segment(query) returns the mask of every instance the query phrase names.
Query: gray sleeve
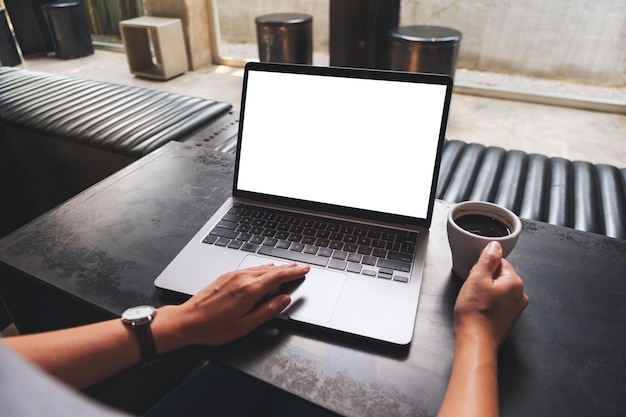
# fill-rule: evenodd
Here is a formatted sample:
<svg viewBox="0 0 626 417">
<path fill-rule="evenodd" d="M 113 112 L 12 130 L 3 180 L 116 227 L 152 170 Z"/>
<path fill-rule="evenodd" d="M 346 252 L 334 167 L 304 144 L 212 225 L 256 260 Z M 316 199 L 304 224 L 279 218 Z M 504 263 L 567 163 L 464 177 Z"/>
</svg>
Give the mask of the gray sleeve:
<svg viewBox="0 0 626 417">
<path fill-rule="evenodd" d="M 3 343 L 0 337 L 0 415 L 16 417 L 33 417 L 37 416 L 58 417 L 76 416 L 87 417 L 121 417 L 127 415 L 94 402 L 71 388 L 64 385 L 25 361 Z"/>
</svg>

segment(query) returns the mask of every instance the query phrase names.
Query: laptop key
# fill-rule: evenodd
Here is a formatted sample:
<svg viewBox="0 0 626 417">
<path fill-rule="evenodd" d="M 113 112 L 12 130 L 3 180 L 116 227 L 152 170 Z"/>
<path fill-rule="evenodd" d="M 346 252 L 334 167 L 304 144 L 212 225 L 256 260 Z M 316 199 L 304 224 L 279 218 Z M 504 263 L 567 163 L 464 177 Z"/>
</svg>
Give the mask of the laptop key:
<svg viewBox="0 0 626 417">
<path fill-rule="evenodd" d="M 314 244 L 316 239 L 314 237 L 310 236 L 304 236 L 302 240 L 301 239 L 301 243 L 303 243 L 307 245 L 312 245 Z"/>
<path fill-rule="evenodd" d="M 350 253 L 347 258 L 348 261 L 354 263 L 360 263 L 362 259 L 362 256 L 358 254 L 352 253 Z"/>
<path fill-rule="evenodd" d="M 284 240 L 279 240 L 277 244 L 276 245 L 277 248 L 283 249 L 287 249 L 290 247 L 291 243 L 291 242 Z"/>
<path fill-rule="evenodd" d="M 222 217 L 222 220 L 225 220 L 231 222 L 235 222 L 235 223 L 239 222 L 240 218 L 241 218 L 239 215 L 235 214 L 229 212 Z"/>
<path fill-rule="evenodd" d="M 346 243 L 343 248 L 343 250 L 347 252 L 356 253 L 358 248 L 359 247 L 355 244 L 352 244 Z M 359 257 L 360 259 L 360 254 Z"/>
<path fill-rule="evenodd" d="M 411 233 L 405 236 L 399 235 L 398 235 L 395 240 L 397 243 L 411 245 L 416 245 L 417 241 L 417 234 L 415 233 Z"/>
<path fill-rule="evenodd" d="M 377 248 L 373 250 L 372 255 L 372 256 L 380 258 L 385 258 L 387 253 L 386 250 Z"/>
<path fill-rule="evenodd" d="M 306 245 L 303 251 L 305 253 L 311 254 L 313 255 L 317 254 L 319 248 L 313 245 Z"/>
<path fill-rule="evenodd" d="M 251 237 L 249 241 L 251 243 L 258 244 L 262 244 L 264 241 L 266 239 L 262 236 L 259 235 L 255 235 Z"/>
<path fill-rule="evenodd" d="M 387 250 L 394 251 L 400 251 L 402 246 L 401 244 L 393 242 L 387 242 L 386 247 Z"/>
<path fill-rule="evenodd" d="M 257 235 L 261 235 L 263 233 L 264 229 L 261 227 L 253 227 L 248 231 L 252 234 Z"/>
<path fill-rule="evenodd" d="M 384 271 L 379 271 L 377 277 L 380 278 L 391 280 L 392 278 L 392 274 Z"/>
<path fill-rule="evenodd" d="M 326 257 L 330 257 L 332 255 L 333 251 L 332 249 L 324 248 L 320 248 L 318 254 L 318 256 Z"/>
<path fill-rule="evenodd" d="M 247 242 L 249 243 L 244 243 L 241 248 L 241 250 L 249 252 L 256 252 L 260 245 L 251 243 Z"/>
<path fill-rule="evenodd" d="M 202 242 L 204 243 L 211 244 L 215 243 L 215 242 L 218 238 L 218 236 L 214 235 L 207 235 L 203 240 Z"/>
<path fill-rule="evenodd" d="M 299 234 L 295 234 L 293 233 L 288 236 L 288 240 L 294 242 L 299 242 L 301 241 L 303 236 Z"/>
<path fill-rule="evenodd" d="M 391 260 L 399 261 L 404 262 L 408 262 L 408 263 L 412 262 L 413 258 L 412 254 L 408 253 L 403 253 L 391 251 L 390 250 L 387 254 L 387 258 Z"/>
<path fill-rule="evenodd" d="M 264 241 L 263 240 L 263 245 L 272 246 L 276 246 L 276 245 L 278 242 L 278 240 L 274 238 L 270 237 L 266 237 Z"/>
<path fill-rule="evenodd" d="M 231 240 L 227 238 L 223 237 L 219 237 L 216 241 L 215 244 L 216 246 L 220 246 L 225 247 L 229 244 Z"/>
<path fill-rule="evenodd" d="M 407 283 L 409 282 L 409 280 L 408 276 L 407 276 L 395 274 L 393 276 L 393 280 L 398 282 Z"/>
<path fill-rule="evenodd" d="M 333 249 L 339 250 L 343 248 L 343 243 L 338 241 L 331 241 L 328 248 Z"/>
<path fill-rule="evenodd" d="M 328 239 L 331 233 L 325 230 L 318 230 L 317 234 L 316 232 L 316 237 L 323 239 Z"/>
<path fill-rule="evenodd" d="M 327 239 L 316 239 L 315 244 L 316 246 L 323 247 L 328 247 L 330 243 L 331 242 Z"/>
<path fill-rule="evenodd" d="M 367 236 L 374 239 L 380 239 L 382 235 L 383 234 L 379 231 L 372 230 L 368 231 Z"/>
<path fill-rule="evenodd" d="M 237 231 L 226 229 L 215 227 L 209 234 L 211 235 L 232 239 L 236 238 L 239 234 Z"/>
<path fill-rule="evenodd" d="M 290 247 L 289 246 L 289 250 L 293 251 L 302 252 L 304 249 L 305 245 L 301 243 L 292 243 Z"/>
<path fill-rule="evenodd" d="M 377 266 L 380 268 L 386 268 L 395 270 L 403 272 L 410 272 L 410 268 L 412 264 L 403 262 L 390 260 L 386 259 L 378 259 Z"/>
<path fill-rule="evenodd" d="M 340 260 L 336 259 L 330 259 L 328 266 L 329 268 L 341 270 L 345 270 L 348 263 L 345 261 Z"/>
<path fill-rule="evenodd" d="M 409 245 L 405 244 L 401 246 L 401 252 L 406 253 L 413 253 L 415 250 L 415 246 L 413 245 Z"/>
<path fill-rule="evenodd" d="M 348 254 L 347 252 L 339 250 L 335 250 L 332 256 L 333 259 L 345 260 Z"/>
<path fill-rule="evenodd" d="M 367 246 L 359 246 L 357 250 L 357 253 L 363 255 L 370 255 L 373 249 Z"/>
<path fill-rule="evenodd" d="M 272 212 L 266 212 L 263 218 L 267 220 L 272 221 L 276 219 L 277 218 L 277 214 Z"/>
<path fill-rule="evenodd" d="M 237 240 L 243 241 L 246 242 L 250 240 L 253 236 L 252 234 L 248 233 L 241 233 L 237 236 Z"/>
<path fill-rule="evenodd" d="M 369 256 L 364 256 L 361 262 L 366 265 L 374 266 L 376 263 L 376 258 Z"/>
<path fill-rule="evenodd" d="M 240 249 L 244 242 L 237 240 L 232 240 L 228 245 L 227 247 L 233 249 Z"/>
<path fill-rule="evenodd" d="M 327 223 L 323 221 L 315 221 L 313 227 L 319 230 L 321 230 L 326 229 L 327 225 Z"/>
<path fill-rule="evenodd" d="M 345 235 L 344 239 L 342 240 L 347 244 L 353 244 L 354 246 L 358 246 L 356 245 L 358 238 L 358 237 L 354 235 Z"/>
<path fill-rule="evenodd" d="M 342 225 L 340 229 L 340 232 L 346 234 L 352 234 L 354 231 L 354 227 L 352 226 Z"/>
<path fill-rule="evenodd" d="M 258 254 L 272 256 L 289 260 L 321 266 L 326 266 L 327 262 L 327 259 L 301 252 L 296 252 L 267 246 L 263 246 L 259 249 Z"/>
<path fill-rule="evenodd" d="M 233 222 L 224 220 L 220 220 L 216 226 L 216 227 L 221 228 L 234 230 L 238 227 L 238 223 Z"/>
<path fill-rule="evenodd" d="M 393 275 L 393 270 L 386 268 L 379 268 L 379 274 Z"/>
<path fill-rule="evenodd" d="M 246 224 L 241 224 L 235 229 L 236 231 L 245 233 L 250 232 L 250 231 L 252 228 L 250 225 Z"/>
</svg>

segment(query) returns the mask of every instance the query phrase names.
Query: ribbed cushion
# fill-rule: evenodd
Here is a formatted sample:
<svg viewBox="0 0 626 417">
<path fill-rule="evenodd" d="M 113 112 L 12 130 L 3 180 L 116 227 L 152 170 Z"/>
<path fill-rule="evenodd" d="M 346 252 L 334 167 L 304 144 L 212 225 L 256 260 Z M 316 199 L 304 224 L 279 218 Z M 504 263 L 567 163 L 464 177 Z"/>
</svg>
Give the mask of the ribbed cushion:
<svg viewBox="0 0 626 417">
<path fill-rule="evenodd" d="M 550 163 L 550 187 L 548 201 L 548 222 L 552 224 L 563 226 L 568 226 L 573 225 L 573 170 L 570 161 L 562 158 L 551 158 Z"/>
<path fill-rule="evenodd" d="M 458 140 L 449 140 L 445 143 L 436 194 L 437 198 L 452 202 L 475 200 L 494 202 L 510 209 L 522 217 L 601 234 L 626 240 L 626 170 L 606 165 L 595 165 L 588 162 L 576 161 L 572 162 L 562 158 L 549 158 L 543 155 L 526 153 L 519 151 L 506 151 L 501 148 L 466 143 Z"/>
<path fill-rule="evenodd" d="M 609 165 L 600 164 L 595 166 L 599 184 L 599 191 L 601 198 L 602 213 L 604 220 L 605 234 L 609 236 L 619 236 L 626 228 L 626 169 L 623 169 L 621 173 L 617 168 Z"/>
<path fill-rule="evenodd" d="M 232 106 L 228 103 L 134 87 L 6 67 L 0 67 L 0 118 L 7 124 L 62 139 L 136 157 L 146 154 L 172 140 L 179 140 L 194 130 L 209 123 L 227 113 Z"/>
</svg>

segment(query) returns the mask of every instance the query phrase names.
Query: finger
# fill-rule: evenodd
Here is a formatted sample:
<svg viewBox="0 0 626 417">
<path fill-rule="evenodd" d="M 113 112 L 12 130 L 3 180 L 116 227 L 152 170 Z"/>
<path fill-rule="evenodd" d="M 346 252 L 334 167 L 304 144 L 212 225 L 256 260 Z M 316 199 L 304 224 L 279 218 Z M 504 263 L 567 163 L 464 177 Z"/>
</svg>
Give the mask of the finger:
<svg viewBox="0 0 626 417">
<path fill-rule="evenodd" d="M 258 265 L 240 269 L 237 271 L 251 272 L 266 271 L 276 267 L 274 263 L 267 263 L 269 264 Z"/>
<path fill-rule="evenodd" d="M 260 277 L 259 282 L 263 294 L 269 293 L 279 287 L 281 284 L 301 278 L 310 271 L 310 266 L 306 265 L 300 265 L 293 263 L 282 266 L 272 268 Z"/>
<path fill-rule="evenodd" d="M 511 282 L 507 285 L 515 286 L 527 301 L 528 297 L 524 290 L 524 283 L 521 277 L 517 273 L 511 264 L 506 259 L 502 259 L 502 272 L 503 270 L 502 276 Z"/>
<path fill-rule="evenodd" d="M 514 288 L 519 289 L 519 292 L 523 292 L 524 283 L 520 276 L 516 272 L 513 267 L 506 259 L 502 259 L 501 262 L 502 269 L 500 275 L 501 281 L 505 284 Z"/>
</svg>

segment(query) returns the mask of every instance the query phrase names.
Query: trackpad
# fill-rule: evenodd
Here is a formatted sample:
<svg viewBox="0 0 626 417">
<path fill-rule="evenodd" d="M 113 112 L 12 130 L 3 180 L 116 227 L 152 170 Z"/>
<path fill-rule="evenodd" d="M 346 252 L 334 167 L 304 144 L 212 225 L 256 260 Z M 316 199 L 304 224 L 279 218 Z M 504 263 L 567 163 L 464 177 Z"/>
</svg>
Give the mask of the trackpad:
<svg viewBox="0 0 626 417">
<path fill-rule="evenodd" d="M 315 323 L 321 323 L 330 321 L 341 292 L 346 277 L 345 273 L 313 267 L 311 269 L 302 282 L 298 285 L 287 285 L 286 288 L 292 299 L 291 304 L 284 310 L 282 314 L 296 320 Z M 253 266 L 266 265 L 270 261 L 277 265 L 282 265 L 288 263 L 276 259 L 272 259 L 253 255 L 249 255 L 243 261 L 238 269 L 248 268 Z"/>
</svg>

